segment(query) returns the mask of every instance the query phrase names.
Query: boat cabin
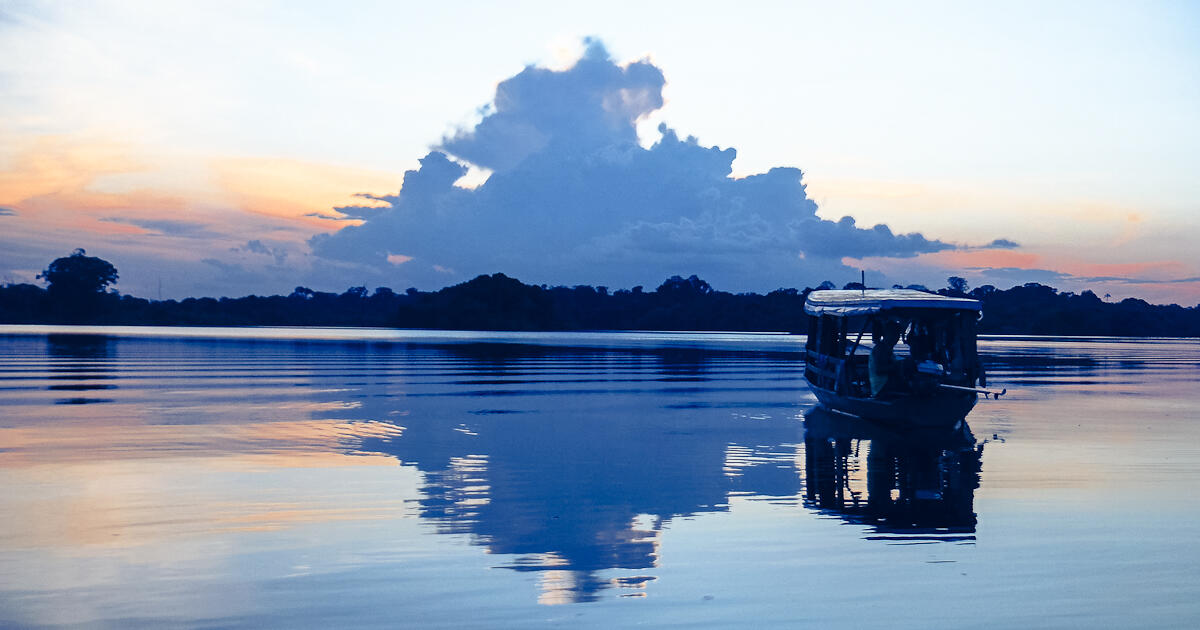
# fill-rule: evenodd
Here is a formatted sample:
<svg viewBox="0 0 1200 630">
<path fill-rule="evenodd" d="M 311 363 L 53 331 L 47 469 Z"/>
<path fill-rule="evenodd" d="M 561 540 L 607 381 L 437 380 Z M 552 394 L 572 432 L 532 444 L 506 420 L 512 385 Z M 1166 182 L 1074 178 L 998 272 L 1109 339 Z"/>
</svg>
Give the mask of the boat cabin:
<svg viewBox="0 0 1200 630">
<path fill-rule="evenodd" d="M 984 380 L 976 346 L 977 325 L 982 305 L 976 300 L 944 296 L 908 289 L 885 290 L 832 290 L 810 292 L 804 307 L 809 319 L 806 353 L 806 378 L 820 400 L 829 407 L 867 417 L 901 413 L 925 413 L 948 401 L 965 416 L 974 403 L 976 384 Z"/>
</svg>

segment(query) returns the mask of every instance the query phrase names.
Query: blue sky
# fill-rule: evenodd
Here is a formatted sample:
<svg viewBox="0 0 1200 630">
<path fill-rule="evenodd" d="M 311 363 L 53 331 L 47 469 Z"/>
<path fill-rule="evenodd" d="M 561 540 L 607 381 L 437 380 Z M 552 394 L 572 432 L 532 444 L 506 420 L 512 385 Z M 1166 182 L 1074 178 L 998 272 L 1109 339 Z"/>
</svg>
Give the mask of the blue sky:
<svg viewBox="0 0 1200 630">
<path fill-rule="evenodd" d="M 1192 173 L 1200 145 L 1200 11 L 1188 3 L 990 4 L 935 3 L 830 5 L 799 3 L 608 3 L 598 7 L 540 3 L 372 4 L 106 2 L 16 3 L 0 7 L 0 209 L 0 272 L 7 281 L 27 281 L 53 257 L 80 246 L 117 264 L 124 292 L 155 297 L 160 280 L 167 296 L 288 292 L 296 284 L 337 291 L 351 285 L 435 288 L 484 272 L 505 271 L 530 282 L 655 285 L 668 275 L 699 273 L 718 288 L 737 291 L 851 281 L 862 266 L 884 282 L 941 284 L 950 273 L 1003 286 L 1027 281 L 1190 305 L 1200 301 L 1199 180 Z M 634 208 L 619 218 L 600 205 L 585 217 L 568 191 L 512 215 L 513 235 L 478 219 L 508 211 L 487 188 L 504 189 L 496 174 L 451 151 L 445 141 L 486 121 L 498 85 L 533 65 L 565 76 L 583 54 L 588 36 L 600 39 L 614 68 L 640 62 L 662 73 L 661 106 L 640 108 L 631 123 L 647 156 L 666 156 L 662 128 L 702 149 L 737 150 L 727 176 L 710 172 L 721 203 L 679 201 L 672 215 Z M 437 147 L 468 171 L 457 188 L 476 186 L 469 217 L 438 223 L 431 205 L 401 209 L 403 176 Z M 391 219 L 366 219 L 357 232 L 371 232 L 372 251 L 353 257 L 321 243 L 359 244 L 334 208 L 365 204 L 353 193 L 371 193 Z M 779 167 L 802 169 L 804 190 L 775 203 L 735 182 Z M 897 239 L 909 233 L 937 246 L 864 248 L 862 238 L 878 223 Z M 416 224 L 445 237 L 437 251 L 411 239 Z M 683 165 L 655 162 L 655 170 L 629 172 L 621 177 L 667 177 Z M 507 248 L 456 246 L 474 234 L 510 242 Z M 812 244 L 819 229 L 825 245 L 846 243 L 844 256 Z M 795 239 L 755 240 L 756 228 Z M 552 174 L 525 169 L 527 187 Z M 631 180 L 613 181 L 607 189 L 636 189 Z M 561 252 L 536 247 L 537 241 L 561 243 Z M 1019 247 L 984 247 L 999 238 Z M 533 225 L 541 239 L 521 241 Z"/>
</svg>

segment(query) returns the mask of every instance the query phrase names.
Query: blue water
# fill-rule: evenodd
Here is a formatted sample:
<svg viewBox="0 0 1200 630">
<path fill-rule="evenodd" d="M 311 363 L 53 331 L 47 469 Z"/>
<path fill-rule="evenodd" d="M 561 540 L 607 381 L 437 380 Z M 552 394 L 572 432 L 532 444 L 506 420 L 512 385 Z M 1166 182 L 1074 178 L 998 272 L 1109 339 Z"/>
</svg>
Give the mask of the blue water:
<svg viewBox="0 0 1200 630">
<path fill-rule="evenodd" d="M 1200 616 L 1200 495 L 1199 343 L 1183 340 L 996 338 L 981 342 L 992 385 L 1010 390 L 1000 401 L 980 401 L 962 432 L 914 435 L 817 413 L 802 376 L 802 338 L 784 335 L 644 333 L 517 334 L 314 329 L 72 329 L 0 328 L 0 627 L 538 627 L 542 626 L 987 627 L 1193 627 Z"/>
</svg>

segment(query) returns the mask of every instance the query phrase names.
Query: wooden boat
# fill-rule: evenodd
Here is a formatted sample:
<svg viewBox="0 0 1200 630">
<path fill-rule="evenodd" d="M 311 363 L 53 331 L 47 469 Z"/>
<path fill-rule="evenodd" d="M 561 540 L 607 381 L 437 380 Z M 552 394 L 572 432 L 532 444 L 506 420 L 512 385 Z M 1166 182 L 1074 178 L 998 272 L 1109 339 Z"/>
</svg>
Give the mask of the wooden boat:
<svg viewBox="0 0 1200 630">
<path fill-rule="evenodd" d="M 806 350 L 806 379 L 819 401 L 828 409 L 869 419 L 918 426 L 952 426 L 962 421 L 976 403 L 979 394 L 998 397 L 1004 393 L 985 389 L 986 381 L 976 348 L 977 322 L 981 316 L 981 304 L 977 300 L 944 296 L 915 290 L 895 289 L 887 290 L 825 290 L 811 292 L 804 303 L 809 322 Z"/>
</svg>

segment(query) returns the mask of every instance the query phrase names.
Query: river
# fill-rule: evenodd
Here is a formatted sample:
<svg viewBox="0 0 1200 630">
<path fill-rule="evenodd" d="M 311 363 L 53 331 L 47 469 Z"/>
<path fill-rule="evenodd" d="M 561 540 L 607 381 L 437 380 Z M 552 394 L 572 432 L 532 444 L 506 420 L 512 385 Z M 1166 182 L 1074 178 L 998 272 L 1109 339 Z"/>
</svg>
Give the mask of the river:
<svg viewBox="0 0 1200 630">
<path fill-rule="evenodd" d="M 0 325 L 0 627 L 623 627 L 635 625 L 705 627 L 1193 627 L 1200 614 L 1200 405 L 1200 342 L 1179 339 L 987 338 L 980 343 L 991 386 L 1009 389 L 1001 400 L 981 400 L 958 433 L 917 437 L 820 413 L 802 378 L 802 336 L 732 333 L 505 333 L 330 329 L 72 328 Z"/>
</svg>

